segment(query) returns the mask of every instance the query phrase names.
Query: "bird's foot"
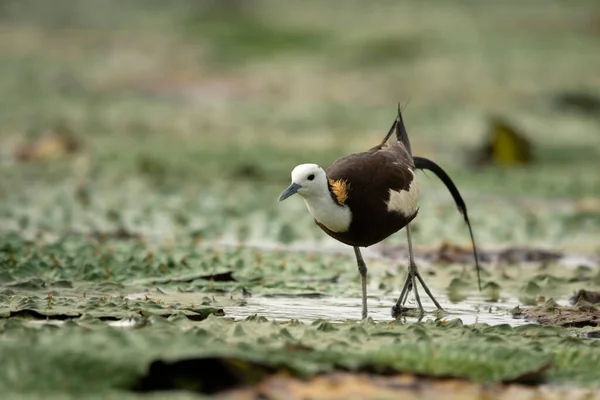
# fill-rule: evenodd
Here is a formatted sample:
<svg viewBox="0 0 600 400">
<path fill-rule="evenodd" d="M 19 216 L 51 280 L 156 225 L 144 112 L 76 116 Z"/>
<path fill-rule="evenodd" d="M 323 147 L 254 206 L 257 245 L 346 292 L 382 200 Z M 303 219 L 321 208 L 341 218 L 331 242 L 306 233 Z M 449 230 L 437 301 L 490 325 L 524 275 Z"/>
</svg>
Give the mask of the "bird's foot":
<svg viewBox="0 0 600 400">
<path fill-rule="evenodd" d="M 445 317 L 449 315 L 449 313 L 442 308 L 438 308 L 430 314 L 434 315 L 437 318 L 435 319 L 440 319 Z"/>
<path fill-rule="evenodd" d="M 415 308 L 409 308 L 402 305 L 397 304 L 392 307 L 391 312 L 391 316 L 396 319 L 403 317 L 418 317 L 422 316 L 426 313 L 423 309 Z"/>
</svg>

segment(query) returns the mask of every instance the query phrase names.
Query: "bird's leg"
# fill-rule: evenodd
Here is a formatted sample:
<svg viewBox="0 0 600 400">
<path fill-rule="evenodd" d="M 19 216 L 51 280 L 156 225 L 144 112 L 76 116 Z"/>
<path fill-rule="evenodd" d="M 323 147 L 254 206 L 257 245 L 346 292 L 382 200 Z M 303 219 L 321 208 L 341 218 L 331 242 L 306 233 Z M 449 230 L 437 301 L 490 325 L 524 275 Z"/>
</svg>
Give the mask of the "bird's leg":
<svg viewBox="0 0 600 400">
<path fill-rule="evenodd" d="M 362 297 L 362 318 L 365 319 L 367 318 L 367 269 L 366 265 L 363 259 L 360 251 L 358 247 L 354 247 L 353 246 L 357 262 L 358 270 L 361 277 Z"/>
<path fill-rule="evenodd" d="M 403 314 L 408 309 L 404 306 L 407 300 L 411 290 L 414 288 L 416 297 L 418 299 L 418 303 L 420 307 L 420 311 L 422 312 L 422 306 L 420 302 L 420 297 L 418 297 L 418 294 L 415 280 L 415 276 L 414 272 L 416 268 L 416 264 L 414 262 L 414 258 L 412 250 L 412 243 L 410 229 L 410 223 L 406 227 L 407 235 L 409 258 L 409 265 L 408 272 L 403 288 L 399 297 L 396 304 L 392 308 L 392 316 L 395 318 Z"/>
<path fill-rule="evenodd" d="M 416 280 L 416 275 L 417 271 L 416 269 L 416 265 L 417 264 L 411 263 L 411 269 L 409 275 L 411 279 L 411 283 L 413 288 L 416 301 L 419 308 L 419 312 L 424 315 L 425 311 L 421 302 Z"/>
<path fill-rule="evenodd" d="M 422 277 L 418 271 L 419 270 L 415 270 L 415 275 L 423 287 L 425 291 L 434 304 L 437 308 L 438 310 L 442 310 L 443 312 L 443 307 L 438 303 L 425 283 Z"/>
<path fill-rule="evenodd" d="M 424 311 L 416 285 L 416 279 L 420 282 L 428 296 L 429 296 L 438 309 L 442 310 L 442 306 L 438 303 L 425 283 L 419 272 L 414 259 L 414 255 L 412 246 L 411 223 L 406 226 L 409 257 L 409 272 L 402 291 L 395 306 L 392 309 L 392 316 L 396 317 L 406 310 L 404 306 L 411 288 L 414 288 L 415 292 L 415 296 L 421 313 L 425 312 Z"/>
<path fill-rule="evenodd" d="M 398 300 L 399 305 L 400 304 L 405 304 L 408 298 L 408 296 L 413 287 L 412 282 L 411 276 L 409 271 L 402 290 Z"/>
<path fill-rule="evenodd" d="M 409 251 L 409 260 L 411 268 L 413 275 L 418 279 L 426 293 L 435 305 L 439 310 L 443 310 L 442 306 L 441 306 L 433 296 L 430 290 L 425 283 L 424 280 L 420 274 L 414 260 L 414 255 L 412 246 L 411 225 L 412 224 L 408 224 L 406 228 L 407 234 L 407 239 Z M 415 285 L 415 295 L 418 301 L 416 286 L 416 282 L 413 281 L 413 285 Z M 421 311 L 423 306 L 420 306 Z"/>
</svg>

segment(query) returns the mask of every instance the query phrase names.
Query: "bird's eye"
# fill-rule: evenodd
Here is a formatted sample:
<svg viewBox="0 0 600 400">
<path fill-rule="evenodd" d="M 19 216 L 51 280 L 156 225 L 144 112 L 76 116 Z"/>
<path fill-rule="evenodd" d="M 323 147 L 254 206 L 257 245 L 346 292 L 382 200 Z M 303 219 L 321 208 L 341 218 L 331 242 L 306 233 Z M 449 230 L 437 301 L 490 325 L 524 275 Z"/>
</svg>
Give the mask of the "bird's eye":
<svg viewBox="0 0 600 400">
<path fill-rule="evenodd" d="M 308 176 L 307 179 L 311 181 L 314 180 L 315 176 L 316 175 L 312 174 Z"/>
</svg>

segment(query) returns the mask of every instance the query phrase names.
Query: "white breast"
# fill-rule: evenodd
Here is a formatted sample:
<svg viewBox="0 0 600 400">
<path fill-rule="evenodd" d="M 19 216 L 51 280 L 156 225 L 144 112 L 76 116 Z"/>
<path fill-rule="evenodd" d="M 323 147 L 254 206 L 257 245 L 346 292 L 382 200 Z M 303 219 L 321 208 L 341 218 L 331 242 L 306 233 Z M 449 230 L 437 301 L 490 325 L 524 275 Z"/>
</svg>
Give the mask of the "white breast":
<svg viewBox="0 0 600 400">
<path fill-rule="evenodd" d="M 348 206 L 341 206 L 335 203 L 328 194 L 327 196 L 311 198 L 305 198 L 305 202 L 309 211 L 314 218 L 316 220 L 333 232 L 347 232 L 350 226 L 352 218 L 351 212 Z"/>
</svg>

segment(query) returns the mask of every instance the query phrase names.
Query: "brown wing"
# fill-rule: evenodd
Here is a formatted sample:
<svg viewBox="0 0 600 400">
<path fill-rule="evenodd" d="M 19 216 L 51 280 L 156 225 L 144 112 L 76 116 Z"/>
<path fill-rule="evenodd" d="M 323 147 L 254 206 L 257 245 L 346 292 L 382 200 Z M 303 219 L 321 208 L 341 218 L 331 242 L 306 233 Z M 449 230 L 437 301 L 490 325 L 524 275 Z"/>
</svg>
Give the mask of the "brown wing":
<svg viewBox="0 0 600 400">
<path fill-rule="evenodd" d="M 350 207 L 354 203 L 370 205 L 374 202 L 380 203 L 382 199 L 389 200 L 389 190 L 408 190 L 414 175 L 409 171 L 414 169 L 412 158 L 407 152 L 402 144 L 395 142 L 388 146 L 382 147 L 378 146 L 366 152 L 354 154 L 339 159 L 326 169 L 326 173 L 329 179 L 335 180 L 346 180 L 348 184 L 348 198 L 347 202 Z"/>
<path fill-rule="evenodd" d="M 409 216 L 389 211 L 387 206 L 390 196 L 390 190 L 409 190 L 413 177 L 411 172 L 414 168 L 412 158 L 400 142 L 395 142 L 387 146 L 378 146 L 366 152 L 355 154 L 339 159 L 326 169 L 329 180 L 346 182 L 343 186 L 347 192 L 345 203 L 350 209 L 352 213 L 352 220 L 350 228 L 347 232 L 333 233 L 320 224 L 323 230 L 338 240 L 349 245 L 366 247 L 379 242 L 401 229 L 415 217 L 416 213 Z"/>
</svg>

